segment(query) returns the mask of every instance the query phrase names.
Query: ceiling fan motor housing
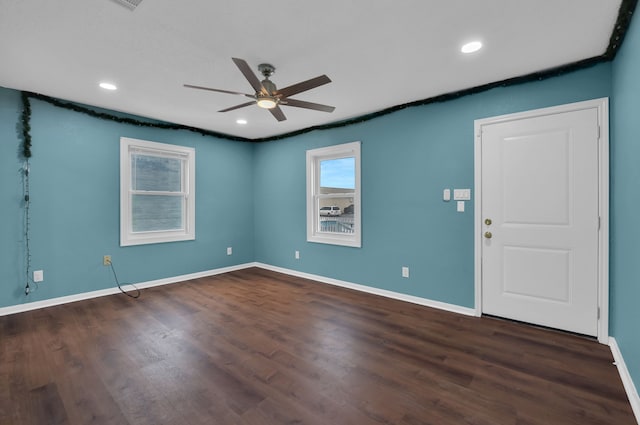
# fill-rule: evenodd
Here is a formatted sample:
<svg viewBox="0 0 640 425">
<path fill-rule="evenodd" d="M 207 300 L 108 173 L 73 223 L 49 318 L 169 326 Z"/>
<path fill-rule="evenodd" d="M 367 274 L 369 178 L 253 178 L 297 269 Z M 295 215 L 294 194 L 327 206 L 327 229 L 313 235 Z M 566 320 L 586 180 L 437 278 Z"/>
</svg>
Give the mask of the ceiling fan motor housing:
<svg viewBox="0 0 640 425">
<path fill-rule="evenodd" d="M 261 83 L 264 88 L 268 93 L 270 96 L 274 95 L 277 89 L 275 84 L 271 81 L 269 79 L 265 78 Z"/>
</svg>

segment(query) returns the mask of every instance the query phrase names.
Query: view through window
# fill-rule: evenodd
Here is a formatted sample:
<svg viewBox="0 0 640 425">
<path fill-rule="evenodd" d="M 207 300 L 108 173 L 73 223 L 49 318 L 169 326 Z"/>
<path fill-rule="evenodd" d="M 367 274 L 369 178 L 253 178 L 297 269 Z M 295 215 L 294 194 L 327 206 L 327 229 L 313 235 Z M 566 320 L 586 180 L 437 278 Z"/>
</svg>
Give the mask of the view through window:
<svg viewBox="0 0 640 425">
<path fill-rule="evenodd" d="M 320 162 L 319 213 L 319 222 L 320 226 L 319 231 L 323 232 L 354 233 L 354 208 L 355 180 L 355 157 L 342 158 L 322 160 Z"/>
<path fill-rule="evenodd" d="M 168 230 L 181 230 L 185 228 L 184 212 L 186 205 L 182 184 L 183 169 L 185 160 L 180 158 L 169 158 L 144 154 L 133 153 L 131 158 L 132 188 L 132 232 L 138 232 Z"/>
</svg>

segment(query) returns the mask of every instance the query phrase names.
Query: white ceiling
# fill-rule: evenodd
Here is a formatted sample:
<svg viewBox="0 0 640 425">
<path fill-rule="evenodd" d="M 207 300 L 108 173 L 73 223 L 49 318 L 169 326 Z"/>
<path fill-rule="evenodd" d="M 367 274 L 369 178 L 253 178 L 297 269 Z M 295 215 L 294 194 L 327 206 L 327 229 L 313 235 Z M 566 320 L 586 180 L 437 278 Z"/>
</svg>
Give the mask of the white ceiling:
<svg viewBox="0 0 640 425">
<path fill-rule="evenodd" d="M 39 93 L 54 97 L 247 138 L 263 138 L 356 117 L 395 106 L 559 66 L 602 55 L 608 45 L 622 0 L 328 0 L 311 2 L 300 0 L 181 0 L 145 0 L 133 11 L 112 0 L 0 0 L 0 86 Z M 291 97 L 337 107 L 333 114 L 283 106 L 287 121 L 277 122 L 269 112 L 254 105 L 222 114 L 216 111 L 247 101 L 245 97 L 184 88 L 186 83 L 252 94 L 251 87 L 230 58 L 244 58 L 256 72 L 258 63 L 269 62 L 277 68 L 272 80 L 281 88 L 326 73 L 334 82 Z M 484 49 L 468 56 L 459 52 L 461 44 L 476 39 L 483 41 Z M 97 86 L 103 79 L 115 83 L 120 89 L 111 93 Z M 234 121 L 244 117 L 249 123 L 241 127 Z"/>
</svg>

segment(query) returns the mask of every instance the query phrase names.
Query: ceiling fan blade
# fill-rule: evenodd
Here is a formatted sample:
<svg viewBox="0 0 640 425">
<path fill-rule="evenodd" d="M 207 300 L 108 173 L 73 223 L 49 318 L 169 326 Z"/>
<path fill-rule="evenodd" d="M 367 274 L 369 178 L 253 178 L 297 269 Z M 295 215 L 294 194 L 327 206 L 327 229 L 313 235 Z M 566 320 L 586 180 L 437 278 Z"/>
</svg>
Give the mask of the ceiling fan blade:
<svg viewBox="0 0 640 425">
<path fill-rule="evenodd" d="M 247 62 L 242 59 L 236 58 L 232 58 L 233 61 L 257 93 L 260 92 L 264 93 L 265 95 L 269 95 L 262 85 L 260 81 L 251 69 L 247 63 Z"/>
<path fill-rule="evenodd" d="M 226 112 L 252 105 L 253 105 L 257 102 L 253 101 L 249 101 L 251 102 L 248 102 L 231 107 L 221 110 L 217 111 L 220 112 Z"/>
<path fill-rule="evenodd" d="M 278 122 L 286 120 L 286 117 L 282 111 L 278 106 L 275 107 L 269 110 L 274 117 L 275 117 Z"/>
<path fill-rule="evenodd" d="M 286 97 L 294 95 L 317 87 L 331 82 L 330 78 L 326 75 L 322 75 L 296 84 L 294 84 L 289 86 L 278 90 L 276 93 L 279 96 Z"/>
<path fill-rule="evenodd" d="M 254 98 L 254 95 L 232 91 L 218 89 L 206 87 L 198 86 L 187 84 L 183 84 L 183 86 L 189 88 L 205 90 L 217 92 L 244 96 Z"/>
<path fill-rule="evenodd" d="M 315 103 L 309 102 L 293 99 L 288 98 L 286 99 L 282 99 L 280 103 L 281 105 L 288 106 L 303 108 L 320 111 L 327 112 L 333 112 L 336 107 Z"/>
</svg>

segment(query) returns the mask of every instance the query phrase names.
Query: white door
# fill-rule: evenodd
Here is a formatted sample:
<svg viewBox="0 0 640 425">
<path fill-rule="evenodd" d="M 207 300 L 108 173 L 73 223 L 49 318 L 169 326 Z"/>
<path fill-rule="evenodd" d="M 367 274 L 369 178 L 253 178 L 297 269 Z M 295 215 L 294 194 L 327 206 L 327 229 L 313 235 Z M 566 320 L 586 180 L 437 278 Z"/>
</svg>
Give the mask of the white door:
<svg viewBox="0 0 640 425">
<path fill-rule="evenodd" d="M 481 308 L 484 313 L 594 336 L 598 335 L 599 257 L 599 111 L 597 107 L 562 112 L 548 113 L 526 117 L 517 116 L 479 125 L 481 149 L 481 204 L 480 223 L 476 230 L 481 232 Z"/>
</svg>

